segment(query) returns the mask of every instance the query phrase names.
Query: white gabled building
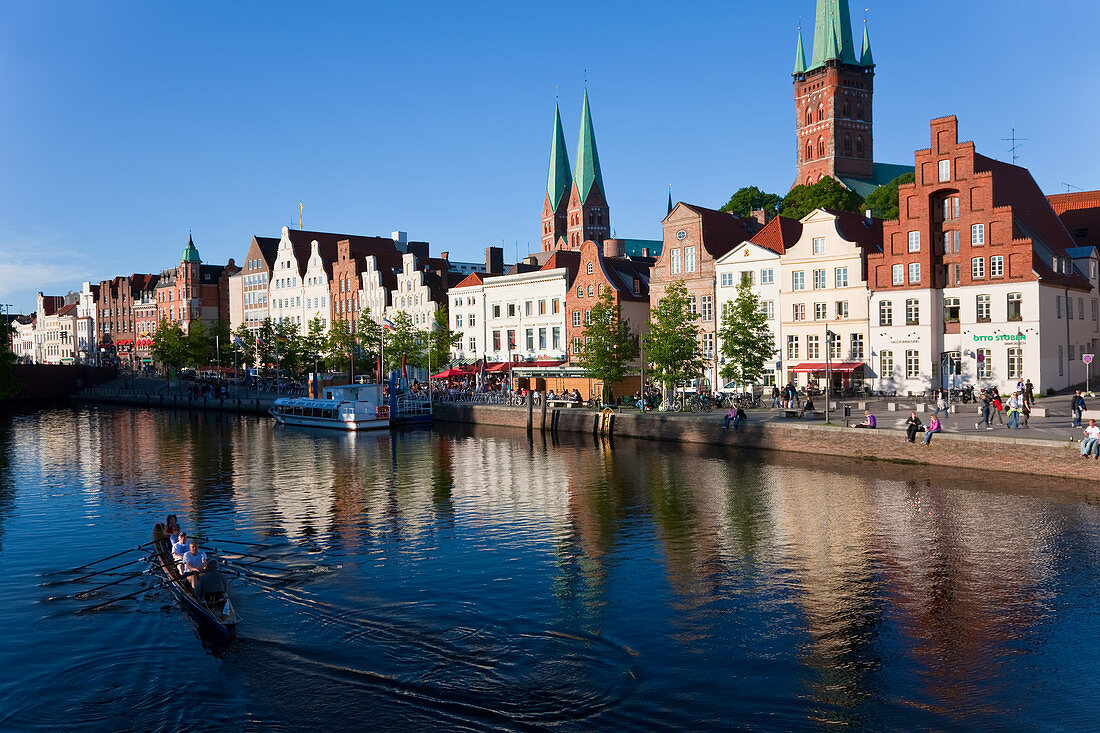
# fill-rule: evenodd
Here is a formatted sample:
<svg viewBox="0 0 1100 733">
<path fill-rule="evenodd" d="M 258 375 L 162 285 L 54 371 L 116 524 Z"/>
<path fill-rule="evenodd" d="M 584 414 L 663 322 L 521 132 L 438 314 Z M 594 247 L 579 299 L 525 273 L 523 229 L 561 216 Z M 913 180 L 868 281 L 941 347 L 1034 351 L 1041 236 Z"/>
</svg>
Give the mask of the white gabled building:
<svg viewBox="0 0 1100 733">
<path fill-rule="evenodd" d="M 746 277 L 761 302 L 761 306 L 767 317 L 767 325 L 773 336 L 774 353 L 763 379 L 764 385 L 774 385 L 782 382 L 784 378 L 781 369 L 780 345 L 782 341 L 780 320 L 778 312 L 781 288 L 780 258 L 787 248 L 798 240 L 803 227 L 799 221 L 776 216 L 758 233 L 735 247 L 716 261 L 718 324 L 720 331 L 725 310 L 736 298 L 738 284 Z M 719 369 L 723 365 L 722 340 L 718 339 L 718 357 Z"/>
</svg>

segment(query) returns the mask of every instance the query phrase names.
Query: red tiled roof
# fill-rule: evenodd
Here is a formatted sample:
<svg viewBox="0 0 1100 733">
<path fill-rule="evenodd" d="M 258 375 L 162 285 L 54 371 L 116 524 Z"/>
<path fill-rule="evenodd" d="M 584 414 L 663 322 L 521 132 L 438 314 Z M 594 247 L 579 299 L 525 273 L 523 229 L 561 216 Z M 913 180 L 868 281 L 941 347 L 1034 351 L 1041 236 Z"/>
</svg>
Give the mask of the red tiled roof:
<svg viewBox="0 0 1100 733">
<path fill-rule="evenodd" d="M 785 254 L 785 250 L 798 241 L 802 232 L 802 226 L 800 221 L 780 216 L 776 216 L 749 240 L 755 244 L 781 255 Z"/>
<path fill-rule="evenodd" d="M 76 310 L 77 306 L 76 304 L 69 304 L 64 306 L 57 311 L 57 316 L 63 316 L 68 315 L 72 313 Z"/>
<path fill-rule="evenodd" d="M 63 296 L 43 296 L 43 315 L 53 315 L 57 313 L 59 309 L 65 305 Z"/>
<path fill-rule="evenodd" d="M 468 275 L 462 280 L 460 282 L 453 286 L 453 288 L 458 288 L 471 287 L 484 284 L 485 273 L 473 272 Z"/>
<path fill-rule="evenodd" d="M 700 215 L 702 222 L 702 244 L 709 254 L 716 259 L 727 253 L 735 246 L 751 238 L 757 231 L 758 223 L 753 219 L 742 218 L 730 213 L 718 211 L 690 204 L 681 204 Z"/>
<path fill-rule="evenodd" d="M 1100 191 L 1086 191 L 1063 194 L 1047 195 L 1048 200 L 1077 246 L 1084 246 L 1090 244 L 1100 244 Z"/>
</svg>

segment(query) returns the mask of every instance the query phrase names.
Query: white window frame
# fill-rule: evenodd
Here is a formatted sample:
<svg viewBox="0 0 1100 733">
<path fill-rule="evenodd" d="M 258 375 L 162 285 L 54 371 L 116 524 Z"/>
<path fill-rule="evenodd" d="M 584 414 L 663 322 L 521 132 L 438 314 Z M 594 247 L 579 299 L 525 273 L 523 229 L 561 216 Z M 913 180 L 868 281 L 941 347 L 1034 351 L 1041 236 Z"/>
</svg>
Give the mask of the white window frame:
<svg viewBox="0 0 1100 733">
<path fill-rule="evenodd" d="M 919 262 L 914 262 L 908 264 L 908 272 L 909 284 L 919 284 L 921 277 L 921 267 Z"/>
<path fill-rule="evenodd" d="M 985 279 L 985 257 L 977 257 L 972 259 L 972 279 Z"/>
<path fill-rule="evenodd" d="M 879 326 L 889 326 L 893 325 L 892 310 L 892 300 L 883 300 L 879 302 Z"/>
<path fill-rule="evenodd" d="M 950 160 L 947 159 L 938 161 L 938 182 L 947 182 L 951 180 L 951 165 Z"/>
<path fill-rule="evenodd" d="M 904 265 L 900 264 L 894 264 L 892 267 L 892 285 L 903 285 L 905 273 Z"/>
<path fill-rule="evenodd" d="M 848 279 L 848 267 L 840 267 L 835 269 L 835 287 L 840 288 L 847 287 L 849 282 Z"/>
<path fill-rule="evenodd" d="M 972 238 L 971 242 L 972 246 L 980 246 L 985 244 L 985 225 L 981 223 L 972 225 L 971 229 L 972 231 Z"/>
<path fill-rule="evenodd" d="M 814 255 L 821 255 L 825 254 L 826 248 L 826 241 L 824 237 L 816 237 L 812 239 L 812 250 Z"/>
<path fill-rule="evenodd" d="M 792 274 L 792 291 L 801 291 L 805 290 L 805 271 L 794 271 Z"/>
<path fill-rule="evenodd" d="M 920 251 L 920 231 L 908 231 L 908 252 L 912 253 Z"/>
<path fill-rule="evenodd" d="M 990 257 L 990 278 L 996 277 L 999 278 L 1004 276 L 1004 266 L 1003 262 L 1004 260 L 1003 255 L 995 255 Z"/>
</svg>

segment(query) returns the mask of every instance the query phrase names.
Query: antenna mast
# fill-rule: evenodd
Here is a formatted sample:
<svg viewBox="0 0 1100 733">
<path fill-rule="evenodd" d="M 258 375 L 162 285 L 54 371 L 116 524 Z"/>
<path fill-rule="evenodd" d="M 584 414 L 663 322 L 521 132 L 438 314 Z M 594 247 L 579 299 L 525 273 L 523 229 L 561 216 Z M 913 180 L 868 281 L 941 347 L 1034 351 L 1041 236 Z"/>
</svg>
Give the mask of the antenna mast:
<svg viewBox="0 0 1100 733">
<path fill-rule="evenodd" d="M 1012 158 L 1012 163 L 1014 166 L 1020 156 L 1016 153 L 1021 146 L 1022 148 L 1022 143 L 1030 140 L 1026 138 L 1017 138 L 1015 134 L 1015 129 L 1014 126 L 1011 130 L 1010 138 L 1002 138 L 1001 141 L 1010 142 L 1010 148 L 1009 148 Z"/>
</svg>

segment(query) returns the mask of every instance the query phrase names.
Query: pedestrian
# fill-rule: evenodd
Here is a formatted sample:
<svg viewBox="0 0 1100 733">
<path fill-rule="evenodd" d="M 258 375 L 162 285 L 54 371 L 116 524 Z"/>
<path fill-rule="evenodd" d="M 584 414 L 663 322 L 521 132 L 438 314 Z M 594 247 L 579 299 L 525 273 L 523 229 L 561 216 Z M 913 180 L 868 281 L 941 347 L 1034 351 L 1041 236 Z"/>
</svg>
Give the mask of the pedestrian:
<svg viewBox="0 0 1100 733">
<path fill-rule="evenodd" d="M 1076 390 L 1071 402 L 1072 419 L 1071 426 L 1075 428 L 1080 428 L 1081 424 L 1082 414 L 1087 408 L 1082 396 L 1080 390 Z"/>
<path fill-rule="evenodd" d="M 992 430 L 991 417 L 992 406 L 993 402 L 992 397 L 987 390 L 983 390 L 981 394 L 979 412 L 981 416 L 981 420 L 975 423 L 975 429 L 979 429 L 983 422 L 986 426 L 985 430 Z"/>
<path fill-rule="evenodd" d="M 995 385 L 992 390 L 993 406 L 995 410 L 995 414 L 999 422 L 1002 426 L 1005 425 L 1002 414 L 1004 409 L 1002 400 Z"/>
<path fill-rule="evenodd" d="M 772 394 L 772 408 L 781 408 L 781 403 L 780 398 L 781 394 L 777 385 L 773 385 Z"/>
<path fill-rule="evenodd" d="M 1026 401 L 1029 403 L 1029 407 L 1034 401 L 1034 387 L 1030 379 L 1027 379 L 1025 383 L 1024 393 Z"/>
<path fill-rule="evenodd" d="M 1088 427 L 1084 429 L 1085 437 L 1081 443 L 1080 453 L 1082 457 L 1087 459 L 1091 453 L 1096 452 L 1096 459 L 1100 460 L 1100 427 L 1097 427 L 1095 419 L 1090 419 Z"/>
<path fill-rule="evenodd" d="M 1026 392 L 1024 397 L 1021 401 L 1022 427 L 1026 429 L 1029 428 L 1028 422 L 1031 412 L 1031 402 L 1026 397 Z"/>
<path fill-rule="evenodd" d="M 1012 427 L 1016 430 L 1020 429 L 1019 419 L 1020 417 L 1020 393 L 1016 392 L 1010 397 L 1008 405 L 1008 411 L 1009 417 L 1005 427 Z"/>
<path fill-rule="evenodd" d="M 937 389 L 935 395 L 935 400 L 936 408 L 933 413 L 933 415 L 938 417 L 941 411 L 945 420 L 948 414 L 948 403 L 946 390 L 942 389 Z"/>
<path fill-rule="evenodd" d="M 924 440 L 922 442 L 923 445 L 929 445 L 933 434 L 936 433 L 942 432 L 942 426 L 940 421 L 934 413 L 930 419 Z"/>
<path fill-rule="evenodd" d="M 916 433 L 924 429 L 922 422 L 915 411 L 911 411 L 910 415 L 906 422 L 907 441 L 914 444 Z"/>
</svg>

